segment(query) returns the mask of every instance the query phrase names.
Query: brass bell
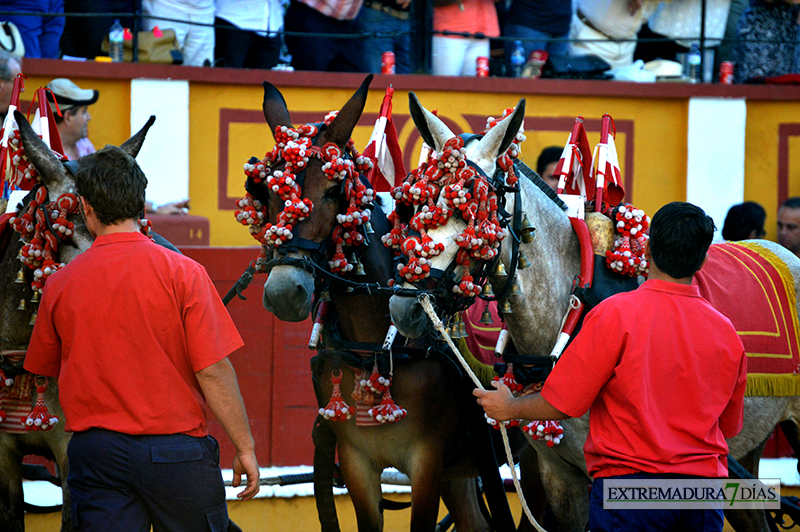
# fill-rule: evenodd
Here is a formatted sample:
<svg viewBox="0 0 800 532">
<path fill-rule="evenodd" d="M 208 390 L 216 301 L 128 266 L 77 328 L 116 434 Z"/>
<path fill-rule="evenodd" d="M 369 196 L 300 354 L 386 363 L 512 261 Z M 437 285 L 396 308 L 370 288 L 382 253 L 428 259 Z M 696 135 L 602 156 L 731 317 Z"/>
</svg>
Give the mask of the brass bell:
<svg viewBox="0 0 800 532">
<path fill-rule="evenodd" d="M 451 318 L 448 323 L 446 330 L 447 334 L 452 338 L 457 334 L 457 327 L 453 318 Z"/>
<path fill-rule="evenodd" d="M 527 268 L 531 266 L 531 264 L 525 255 L 520 250 L 518 261 L 518 269 L 522 270 Z"/>
<path fill-rule="evenodd" d="M 21 298 L 18 306 L 16 310 L 23 311 L 27 310 L 27 303 L 25 299 L 23 298 L 22 300 Z"/>
<path fill-rule="evenodd" d="M 488 303 L 487 303 L 481 317 L 480 322 L 481 324 L 488 325 L 493 324 L 493 321 L 491 313 L 489 309 L 489 307 Z"/>
<path fill-rule="evenodd" d="M 515 277 L 513 282 L 511 291 L 511 295 L 515 296 L 519 296 L 522 295 L 521 287 L 520 286 L 518 281 L 516 277 Z"/>
<path fill-rule="evenodd" d="M 18 284 L 24 284 L 26 281 L 25 276 L 24 269 L 21 268 L 18 272 L 16 276 L 15 283 Z"/>
<path fill-rule="evenodd" d="M 374 234 L 374 231 L 370 222 L 368 220 L 364 225 L 365 230 L 366 234 Z"/>
<path fill-rule="evenodd" d="M 494 294 L 491 282 L 487 282 L 483 290 L 483 295 L 489 297 L 494 297 Z"/>
<path fill-rule="evenodd" d="M 498 261 L 497 265 L 494 271 L 493 275 L 499 277 L 506 277 L 507 273 L 503 263 L 500 261 Z"/>
<path fill-rule="evenodd" d="M 38 313 L 34 312 L 31 317 L 30 322 L 29 320 L 29 325 L 33 326 L 34 325 L 36 320 L 37 314 Z"/>
<path fill-rule="evenodd" d="M 512 310 L 509 302 L 506 299 L 499 308 L 499 313 L 502 314 L 512 314 Z"/>
<path fill-rule="evenodd" d="M 523 213 L 522 223 L 520 229 L 522 242 L 528 244 L 532 242 L 534 238 L 535 234 L 535 228 L 530 222 L 528 218 L 527 213 Z"/>
<path fill-rule="evenodd" d="M 466 338 L 469 336 L 468 335 L 465 322 L 462 320 L 460 320 L 458 326 L 459 324 L 459 337 L 462 338 Z"/>
<path fill-rule="evenodd" d="M 366 275 L 365 270 L 362 263 L 361 262 L 357 262 L 356 264 L 355 262 L 355 275 L 358 276 L 362 276 Z"/>
<path fill-rule="evenodd" d="M 36 304 L 40 302 L 40 298 L 41 296 L 39 290 L 34 290 L 33 295 L 30 301 L 31 303 Z"/>
</svg>

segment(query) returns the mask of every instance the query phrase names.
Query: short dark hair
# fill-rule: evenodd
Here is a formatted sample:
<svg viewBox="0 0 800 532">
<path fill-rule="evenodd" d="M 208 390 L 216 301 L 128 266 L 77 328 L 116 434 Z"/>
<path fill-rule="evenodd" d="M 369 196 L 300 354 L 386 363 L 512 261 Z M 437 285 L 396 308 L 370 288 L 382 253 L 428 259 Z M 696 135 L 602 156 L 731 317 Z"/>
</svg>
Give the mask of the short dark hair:
<svg viewBox="0 0 800 532">
<path fill-rule="evenodd" d="M 681 279 L 693 276 L 701 267 L 714 236 L 715 226 L 713 219 L 698 206 L 684 202 L 673 202 L 664 206 L 655 213 L 651 221 L 649 247 L 652 260 L 659 270 L 676 279 Z"/>
<path fill-rule="evenodd" d="M 90 203 L 100 223 L 104 225 L 113 225 L 128 219 L 136 219 L 144 208 L 147 179 L 135 159 L 116 146 L 107 145 L 103 149 L 81 158 L 75 179 L 78 193 Z"/>
<path fill-rule="evenodd" d="M 796 196 L 795 197 L 791 197 L 785 200 L 780 206 L 780 208 L 785 208 L 783 207 L 794 209 L 800 209 L 800 197 Z"/>
<path fill-rule="evenodd" d="M 725 219 L 722 231 L 722 236 L 725 240 L 736 241 L 750 238 L 752 231 L 756 230 L 756 237 L 763 237 L 765 233 L 764 229 L 764 225 L 766 218 L 766 211 L 761 205 L 755 202 L 749 201 L 731 207 L 728 212 Z"/>
<path fill-rule="evenodd" d="M 53 113 L 54 118 L 56 124 L 62 123 L 65 119 L 65 115 L 68 113 L 74 114 L 79 107 L 71 107 L 66 109 L 61 110 L 61 116 L 56 112 Z"/>
<path fill-rule="evenodd" d="M 548 164 L 559 161 L 564 148 L 556 146 L 551 146 L 543 149 L 538 158 L 537 163 L 537 173 L 541 176 Z"/>
</svg>

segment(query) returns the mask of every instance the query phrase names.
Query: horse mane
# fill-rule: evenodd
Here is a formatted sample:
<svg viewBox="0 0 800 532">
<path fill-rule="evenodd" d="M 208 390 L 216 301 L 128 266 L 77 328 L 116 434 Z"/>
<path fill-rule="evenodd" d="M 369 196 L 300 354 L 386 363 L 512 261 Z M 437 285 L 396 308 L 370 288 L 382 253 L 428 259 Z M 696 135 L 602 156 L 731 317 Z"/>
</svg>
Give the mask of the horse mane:
<svg viewBox="0 0 800 532">
<path fill-rule="evenodd" d="M 540 188 L 543 193 L 552 200 L 561 210 L 566 211 L 568 206 L 560 199 L 555 191 L 533 170 L 523 162 L 519 160 L 515 160 L 514 165 L 516 170 L 523 175 Z"/>
</svg>

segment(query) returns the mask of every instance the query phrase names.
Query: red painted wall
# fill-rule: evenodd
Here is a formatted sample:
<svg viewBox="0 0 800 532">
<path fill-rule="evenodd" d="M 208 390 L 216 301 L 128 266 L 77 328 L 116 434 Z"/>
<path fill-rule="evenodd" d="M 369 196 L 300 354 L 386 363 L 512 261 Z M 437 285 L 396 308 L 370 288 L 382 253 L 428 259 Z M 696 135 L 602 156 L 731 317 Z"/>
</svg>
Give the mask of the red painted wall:
<svg viewBox="0 0 800 532">
<path fill-rule="evenodd" d="M 246 345 L 231 355 L 230 359 L 236 371 L 256 445 L 256 452 L 261 466 L 309 465 L 313 463 L 312 425 L 318 409 L 312 388 L 309 360 L 315 353 L 307 348 L 311 325 L 310 319 L 300 323 L 283 323 L 265 310 L 262 304 L 263 275 L 257 275 L 244 293 L 247 300 L 234 298 L 227 307 Z M 259 248 L 181 247 L 181 252 L 204 265 L 222 298 L 227 293 L 259 252 Z M 210 433 L 219 440 L 221 451 L 221 467 L 230 469 L 235 450 L 218 422 L 214 419 L 210 424 Z"/>
</svg>

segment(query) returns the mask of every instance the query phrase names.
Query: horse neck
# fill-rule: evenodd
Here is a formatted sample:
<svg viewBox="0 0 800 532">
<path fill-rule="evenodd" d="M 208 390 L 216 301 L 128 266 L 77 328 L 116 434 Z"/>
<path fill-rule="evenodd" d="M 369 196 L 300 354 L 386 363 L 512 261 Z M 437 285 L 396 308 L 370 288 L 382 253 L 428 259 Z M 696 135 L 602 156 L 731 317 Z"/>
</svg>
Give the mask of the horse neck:
<svg viewBox="0 0 800 532">
<path fill-rule="evenodd" d="M 16 234 L 11 236 L 11 241 L 0 262 L 0 351 L 25 349 L 29 342 L 33 327 L 29 324 L 32 314 L 32 306 L 29 302 L 32 296 L 32 292 L 29 279 L 24 283 L 15 283 L 16 278 L 21 266 L 18 256 L 22 243 Z M 24 299 L 29 308 L 23 311 L 17 310 L 21 299 Z"/>
<path fill-rule="evenodd" d="M 330 291 L 339 319 L 340 328 L 345 338 L 352 341 L 372 343 L 381 343 L 391 323 L 388 309 L 389 293 L 372 294 L 351 294 L 346 292 L 343 287 L 334 285 Z M 369 236 L 369 244 L 359 250 L 359 259 L 365 269 L 365 275 L 350 278 L 359 282 L 385 284 L 392 276 L 393 252 L 384 246 L 380 239 L 381 235 L 388 233 L 390 229 L 388 221 L 379 205 L 372 212 L 371 224 L 375 233 Z"/>
<path fill-rule="evenodd" d="M 519 180 L 521 191 L 519 198 L 523 210 L 536 230 L 533 243 L 520 245 L 520 251 L 524 253 L 531 264 L 529 268 L 515 270 L 523 295 L 507 297 L 512 309 L 512 314 L 506 317 L 509 329 L 521 353 L 547 355 L 557 339 L 562 319 L 567 309 L 573 280 L 580 270 L 580 257 L 578 241 L 567 215 L 533 183 L 524 177 Z M 501 251 L 501 258 L 507 271 L 511 271 L 511 248 L 509 239 Z M 505 280 L 492 278 L 496 286 L 503 286 Z"/>
</svg>

